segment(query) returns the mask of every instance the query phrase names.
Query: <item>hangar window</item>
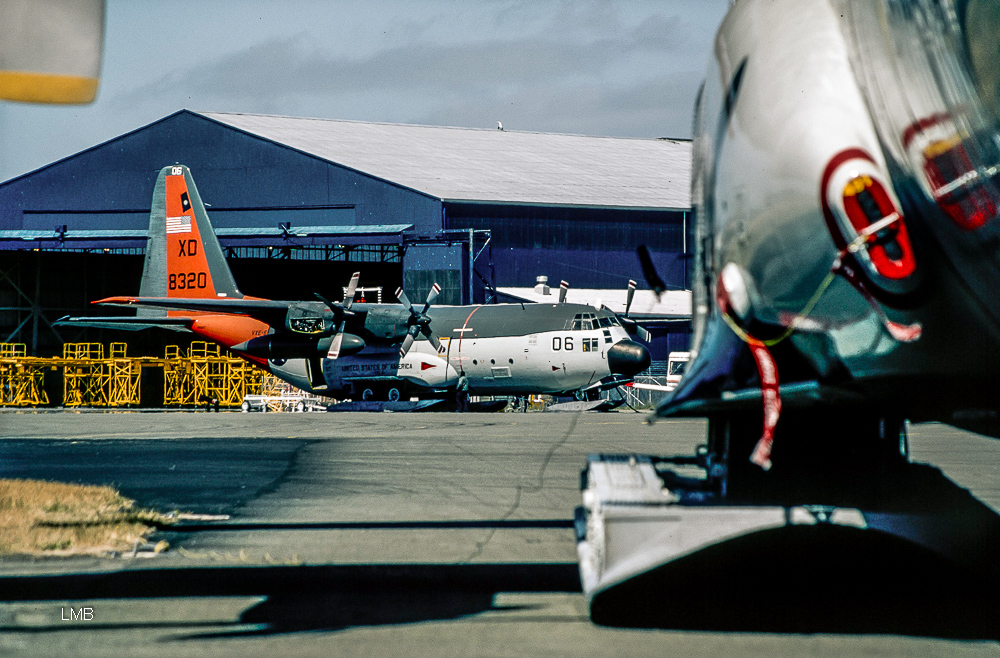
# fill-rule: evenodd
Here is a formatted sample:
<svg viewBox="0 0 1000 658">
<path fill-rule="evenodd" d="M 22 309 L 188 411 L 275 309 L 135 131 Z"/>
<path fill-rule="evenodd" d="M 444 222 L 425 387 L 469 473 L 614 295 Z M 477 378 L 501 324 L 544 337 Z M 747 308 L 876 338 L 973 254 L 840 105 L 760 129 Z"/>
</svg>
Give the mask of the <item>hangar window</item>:
<svg viewBox="0 0 1000 658">
<path fill-rule="evenodd" d="M 583 210 L 500 207 L 481 214 L 482 208 L 474 210 L 452 208 L 449 217 L 451 228 L 490 229 L 494 242 L 508 248 L 543 249 L 568 249 L 590 251 L 604 251 L 612 244 L 645 244 L 653 251 L 682 252 L 684 233 L 683 212 Z"/>
</svg>

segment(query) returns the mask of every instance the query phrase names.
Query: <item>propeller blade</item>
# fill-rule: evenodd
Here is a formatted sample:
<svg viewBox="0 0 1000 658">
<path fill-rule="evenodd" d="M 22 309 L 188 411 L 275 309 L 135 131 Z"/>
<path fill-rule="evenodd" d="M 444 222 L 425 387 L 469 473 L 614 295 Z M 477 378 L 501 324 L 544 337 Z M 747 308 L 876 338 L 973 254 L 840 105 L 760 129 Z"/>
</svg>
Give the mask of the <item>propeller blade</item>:
<svg viewBox="0 0 1000 658">
<path fill-rule="evenodd" d="M 344 307 L 349 310 L 352 307 L 358 285 L 360 274 L 360 272 L 355 272 L 352 276 L 345 294 L 344 301 Z"/>
<path fill-rule="evenodd" d="M 560 282 L 559 303 L 564 303 L 569 289 L 569 284 L 565 280 L 561 280 Z"/>
<path fill-rule="evenodd" d="M 428 324 L 421 327 L 421 332 L 428 340 L 432 345 L 436 351 L 440 351 L 441 345 L 439 340 L 430 328 Z"/>
<path fill-rule="evenodd" d="M 636 282 L 630 279 L 628 283 L 627 294 L 627 300 L 625 308 L 625 315 L 628 316 L 630 308 L 632 304 L 636 288 Z"/>
<path fill-rule="evenodd" d="M 415 339 L 414 335 L 408 332 L 405 337 L 401 345 L 400 350 L 400 358 L 405 357 L 412 345 Z"/>
<path fill-rule="evenodd" d="M 318 292 L 313 292 L 314 296 L 326 305 L 332 312 L 336 313 L 340 310 L 335 304 Z"/>
<path fill-rule="evenodd" d="M 666 285 L 658 274 L 646 245 L 640 245 L 637 250 L 638 255 L 643 274 L 647 282 L 656 295 L 658 302 L 662 293 L 666 291 Z"/>
<path fill-rule="evenodd" d="M 648 343 L 650 339 L 650 333 L 643 327 L 637 324 L 637 333 L 640 339 Z"/>
<path fill-rule="evenodd" d="M 438 283 L 434 283 L 431 289 L 428 294 L 422 313 L 426 313 L 429 308 L 435 299 L 437 298 L 441 291 L 441 287 Z"/>
<path fill-rule="evenodd" d="M 343 322 L 339 328 L 338 326 L 338 332 L 334 337 L 327 354 L 327 359 L 337 359 L 340 351 L 343 339 Z"/>
<path fill-rule="evenodd" d="M 412 304 L 411 304 L 402 287 L 399 287 L 395 293 L 397 298 L 401 304 L 408 308 L 412 308 Z"/>
</svg>

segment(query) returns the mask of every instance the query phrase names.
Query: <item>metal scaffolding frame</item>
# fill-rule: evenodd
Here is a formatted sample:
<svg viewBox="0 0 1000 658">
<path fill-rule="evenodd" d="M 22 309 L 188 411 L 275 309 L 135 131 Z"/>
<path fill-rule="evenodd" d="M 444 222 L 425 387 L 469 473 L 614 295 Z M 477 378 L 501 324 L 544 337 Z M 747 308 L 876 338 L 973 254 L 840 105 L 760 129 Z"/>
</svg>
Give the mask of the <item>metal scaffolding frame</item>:
<svg viewBox="0 0 1000 658">
<path fill-rule="evenodd" d="M 195 341 L 185 354 L 176 346 L 167 346 L 165 358 L 147 357 L 128 357 L 126 343 L 111 343 L 106 353 L 101 343 L 65 343 L 62 357 L 41 358 L 28 356 L 25 343 L 0 343 L 0 406 L 42 406 L 51 403 L 44 389 L 45 369 L 62 372 L 62 405 L 66 407 L 91 407 L 114 408 L 139 405 L 141 400 L 141 376 L 143 368 L 163 368 L 164 404 L 195 406 L 217 399 L 220 407 L 240 407 L 246 394 L 260 394 L 264 372 L 253 365 L 228 353 L 222 353 L 216 344 Z"/>
<path fill-rule="evenodd" d="M 38 406 L 48 404 L 48 397 L 44 390 L 44 368 L 47 366 L 38 359 L 27 357 L 26 345 L 22 343 L 0 343 L 0 406 Z"/>
<path fill-rule="evenodd" d="M 164 361 L 164 404 L 193 406 L 218 402 L 219 407 L 239 407 L 247 394 L 260 393 L 263 371 L 249 363 L 228 353 L 222 353 L 217 344 L 200 341 L 191 342 L 187 355 L 182 353 L 178 346 L 166 346 Z"/>
<path fill-rule="evenodd" d="M 136 359 L 127 357 L 127 345 L 123 343 L 111 343 L 108 358 L 105 358 L 103 345 L 99 343 L 66 343 L 64 347 L 61 363 L 63 370 L 63 406 L 120 407 L 140 404 L 140 378 L 143 361 L 152 366 L 151 359 Z"/>
</svg>

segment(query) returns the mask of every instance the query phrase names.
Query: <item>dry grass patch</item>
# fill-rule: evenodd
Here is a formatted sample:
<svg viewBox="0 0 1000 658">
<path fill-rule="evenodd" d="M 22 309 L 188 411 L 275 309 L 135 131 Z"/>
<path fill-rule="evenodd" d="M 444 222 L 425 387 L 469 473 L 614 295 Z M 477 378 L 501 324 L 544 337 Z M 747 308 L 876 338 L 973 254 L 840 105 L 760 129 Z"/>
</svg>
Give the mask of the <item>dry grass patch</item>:
<svg viewBox="0 0 1000 658">
<path fill-rule="evenodd" d="M 123 497 L 112 487 L 69 484 L 36 480 L 0 479 L 0 554 L 63 555 L 94 554 L 129 550 L 158 524 L 168 523 L 167 518 L 156 512 L 135 507 L 134 501 Z"/>
</svg>

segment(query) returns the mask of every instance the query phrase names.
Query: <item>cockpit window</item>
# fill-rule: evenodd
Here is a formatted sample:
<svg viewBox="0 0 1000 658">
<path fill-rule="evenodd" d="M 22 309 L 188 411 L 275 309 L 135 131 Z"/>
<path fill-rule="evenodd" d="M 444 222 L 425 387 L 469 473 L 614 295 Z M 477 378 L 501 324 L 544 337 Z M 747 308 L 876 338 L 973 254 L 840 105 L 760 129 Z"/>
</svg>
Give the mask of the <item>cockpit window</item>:
<svg viewBox="0 0 1000 658">
<path fill-rule="evenodd" d="M 603 316 L 598 319 L 600 327 L 604 328 L 612 326 L 612 322 L 610 318 L 606 316 Z"/>
</svg>

